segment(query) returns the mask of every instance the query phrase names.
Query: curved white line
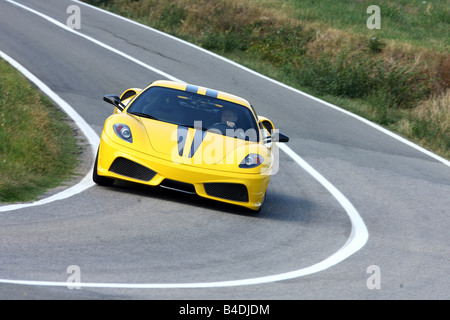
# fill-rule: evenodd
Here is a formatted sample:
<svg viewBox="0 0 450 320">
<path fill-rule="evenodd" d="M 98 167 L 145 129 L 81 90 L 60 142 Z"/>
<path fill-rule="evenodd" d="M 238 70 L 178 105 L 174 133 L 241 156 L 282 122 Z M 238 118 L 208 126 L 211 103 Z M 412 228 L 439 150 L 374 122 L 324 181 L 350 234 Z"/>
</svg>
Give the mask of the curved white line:
<svg viewBox="0 0 450 320">
<path fill-rule="evenodd" d="M 223 287 L 250 285 L 260 284 L 285 280 L 301 277 L 322 271 L 339 263 L 347 258 L 362 248 L 366 243 L 368 239 L 368 231 L 362 219 L 357 211 L 348 199 L 326 179 L 286 145 L 280 145 L 280 148 L 285 152 L 305 170 L 315 178 L 325 188 L 333 195 L 345 210 L 349 217 L 352 225 L 351 233 L 346 243 L 336 252 L 322 261 L 306 268 L 280 274 L 247 279 L 224 281 L 189 283 L 140 283 L 136 284 L 124 283 L 77 283 L 76 285 L 80 287 L 137 289 L 190 288 L 200 288 Z M 38 281 L 16 280 L 0 279 L 0 283 L 47 286 L 63 286 L 74 285 L 73 283 L 49 281 Z"/>
<path fill-rule="evenodd" d="M 275 275 L 246 279 L 226 281 L 190 283 L 159 283 L 138 284 L 116 283 L 77 283 L 77 286 L 84 287 L 112 288 L 196 288 L 237 286 L 266 283 L 296 278 L 318 272 L 333 266 L 347 258 L 363 247 L 368 239 L 368 231 L 360 215 L 348 199 L 326 179 L 291 149 L 285 145 L 280 145 L 281 149 L 331 193 L 345 210 L 349 217 L 352 225 L 351 233 L 346 243 L 335 253 L 326 259 L 309 267 L 293 271 Z M 99 138 L 89 125 L 62 99 L 41 81 L 13 59 L 0 51 L 2 57 L 18 69 L 66 111 L 75 121 L 85 133 L 92 146 L 98 145 Z M 11 0 L 7 1 L 40 16 L 62 28 L 81 36 L 136 63 L 171 79 L 182 81 L 165 73 L 92 38 L 76 32 L 55 20 L 39 12 Z M 93 185 L 90 181 L 90 177 L 86 176 L 80 184 L 68 189 L 72 191 L 63 192 L 49 198 L 29 204 L 22 204 L 0 207 L 0 211 L 8 211 L 31 206 L 38 205 L 69 197 Z M 47 286 L 64 286 L 73 284 L 64 282 L 16 280 L 0 279 L 0 283 Z"/>
</svg>

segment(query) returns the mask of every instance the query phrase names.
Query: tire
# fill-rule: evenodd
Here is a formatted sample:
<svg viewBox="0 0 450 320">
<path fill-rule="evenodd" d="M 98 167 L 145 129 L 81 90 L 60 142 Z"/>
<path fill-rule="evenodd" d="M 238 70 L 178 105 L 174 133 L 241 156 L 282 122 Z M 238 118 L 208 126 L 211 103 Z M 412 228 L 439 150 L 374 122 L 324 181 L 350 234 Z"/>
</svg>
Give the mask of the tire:
<svg viewBox="0 0 450 320">
<path fill-rule="evenodd" d="M 93 181 L 97 184 L 103 186 L 112 186 L 114 182 L 114 179 L 98 175 L 97 169 L 98 165 L 98 150 L 97 153 L 95 160 L 93 171 Z"/>
</svg>

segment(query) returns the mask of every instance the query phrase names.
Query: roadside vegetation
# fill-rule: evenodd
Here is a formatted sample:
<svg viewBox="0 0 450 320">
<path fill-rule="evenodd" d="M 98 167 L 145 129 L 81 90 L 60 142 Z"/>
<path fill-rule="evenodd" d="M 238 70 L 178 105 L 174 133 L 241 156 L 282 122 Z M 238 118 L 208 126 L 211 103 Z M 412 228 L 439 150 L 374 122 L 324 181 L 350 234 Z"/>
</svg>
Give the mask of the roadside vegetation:
<svg viewBox="0 0 450 320">
<path fill-rule="evenodd" d="M 377 1 L 381 11 L 381 29 L 367 29 L 366 22 L 371 15 L 365 11 L 374 2 L 370 0 L 338 1 L 334 0 L 175 0 L 171 1 L 149 0 L 89 0 L 88 2 L 191 42 L 228 58 L 259 72 L 349 110 L 400 134 L 450 160 L 450 42 L 450 14 L 447 0 L 420 1 L 416 0 L 391 0 Z"/>
<path fill-rule="evenodd" d="M 78 147 L 75 132 L 69 123 L 66 115 L 56 107 L 45 97 L 23 76 L 5 61 L 0 58 L 0 203 L 7 203 L 33 200 L 51 188 L 56 187 L 68 179 L 74 174 L 78 161 Z"/>
</svg>

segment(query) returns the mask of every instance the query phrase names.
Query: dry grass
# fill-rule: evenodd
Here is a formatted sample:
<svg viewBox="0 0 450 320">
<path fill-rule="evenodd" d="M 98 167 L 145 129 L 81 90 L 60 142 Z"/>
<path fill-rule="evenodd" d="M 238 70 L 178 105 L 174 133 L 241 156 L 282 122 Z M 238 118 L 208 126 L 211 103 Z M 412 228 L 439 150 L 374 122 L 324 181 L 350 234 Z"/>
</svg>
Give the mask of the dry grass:
<svg viewBox="0 0 450 320">
<path fill-rule="evenodd" d="M 396 125 L 397 131 L 410 138 L 420 145 L 424 146 L 448 159 L 450 158 L 450 88 L 446 92 L 436 97 L 431 98 L 425 101 L 420 102 L 408 116 L 399 121 Z M 433 133 L 432 135 L 429 133 L 430 129 Z"/>
<path fill-rule="evenodd" d="M 441 95 L 429 99 L 418 104 L 418 106 L 413 110 L 413 114 L 419 118 L 424 120 L 426 119 L 431 121 L 436 124 L 440 131 L 450 133 L 450 89 L 447 89 L 447 91 Z"/>
</svg>

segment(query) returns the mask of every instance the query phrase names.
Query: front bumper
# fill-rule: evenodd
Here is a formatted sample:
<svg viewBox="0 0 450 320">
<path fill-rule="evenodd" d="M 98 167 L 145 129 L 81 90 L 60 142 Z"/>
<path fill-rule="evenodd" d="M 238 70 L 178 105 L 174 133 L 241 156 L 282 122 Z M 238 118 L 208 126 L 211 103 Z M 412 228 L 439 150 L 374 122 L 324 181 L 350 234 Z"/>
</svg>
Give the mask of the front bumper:
<svg viewBox="0 0 450 320">
<path fill-rule="evenodd" d="M 202 197 L 245 207 L 254 210 L 260 210 L 271 175 L 261 174 L 252 174 L 229 172 L 176 163 L 172 161 L 149 155 L 130 148 L 125 147 L 109 138 L 106 134 L 102 134 L 99 149 L 97 171 L 98 175 L 154 186 L 162 185 L 185 191 L 191 191 Z"/>
</svg>

